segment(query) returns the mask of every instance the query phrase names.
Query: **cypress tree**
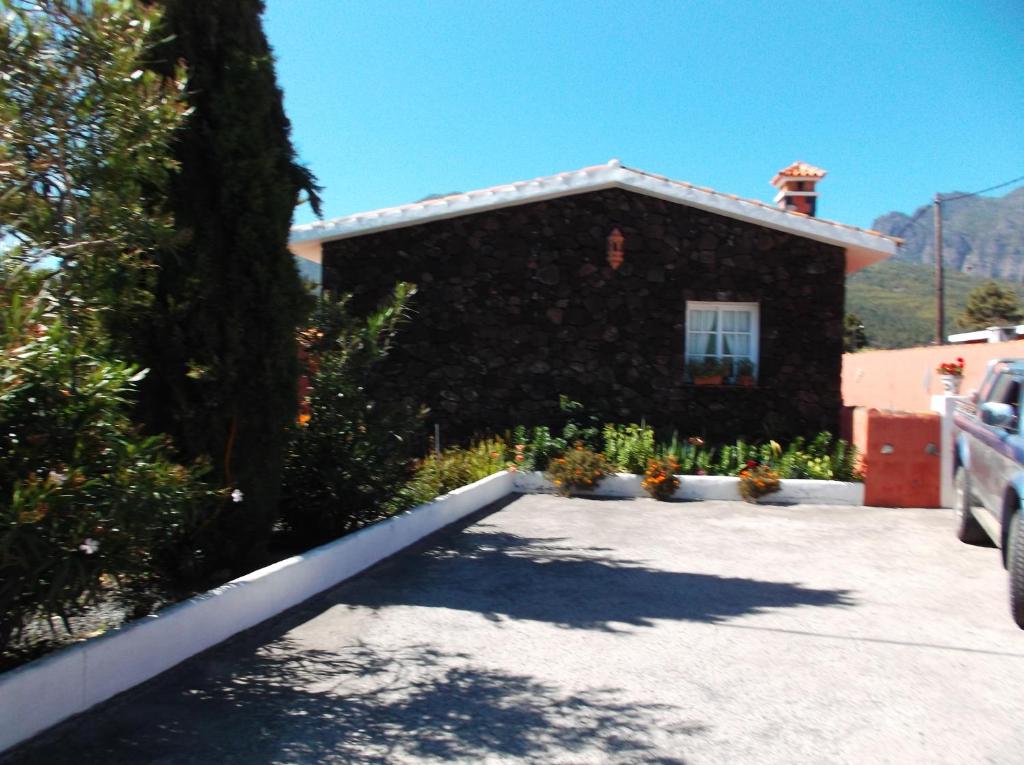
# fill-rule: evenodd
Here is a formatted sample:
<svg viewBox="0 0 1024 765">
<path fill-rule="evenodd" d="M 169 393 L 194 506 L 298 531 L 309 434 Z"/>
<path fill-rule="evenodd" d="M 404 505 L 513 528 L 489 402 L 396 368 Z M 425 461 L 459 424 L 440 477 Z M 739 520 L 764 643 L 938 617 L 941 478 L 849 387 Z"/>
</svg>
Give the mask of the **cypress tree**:
<svg viewBox="0 0 1024 765">
<path fill-rule="evenodd" d="M 169 204 L 180 240 L 160 254 L 153 319 L 147 329 L 142 354 L 151 371 L 144 393 L 144 415 L 153 431 L 170 433 L 185 459 L 208 457 L 213 481 L 223 490 L 220 508 L 211 526 L 213 565 L 237 571 L 258 563 L 275 521 L 287 428 L 296 416 L 298 363 L 295 334 L 309 301 L 287 245 L 294 206 L 304 191 L 319 214 L 316 186 L 310 173 L 296 162 L 271 52 L 261 25 L 262 0 L 166 0 L 158 69 L 185 64 L 191 112 L 173 150 L 181 169 L 172 183 Z"/>
</svg>

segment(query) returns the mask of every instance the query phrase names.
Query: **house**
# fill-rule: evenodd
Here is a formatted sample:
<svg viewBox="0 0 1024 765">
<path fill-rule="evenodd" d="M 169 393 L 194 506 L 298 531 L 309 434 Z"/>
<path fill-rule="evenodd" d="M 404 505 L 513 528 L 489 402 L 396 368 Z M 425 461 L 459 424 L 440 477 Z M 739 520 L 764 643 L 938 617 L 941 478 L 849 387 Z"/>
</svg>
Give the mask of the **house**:
<svg viewBox="0 0 1024 765">
<path fill-rule="evenodd" d="M 379 383 L 388 394 L 425 402 L 449 433 L 494 432 L 512 425 L 557 422 L 559 394 L 569 395 L 606 421 L 646 421 L 690 435 L 719 438 L 809 435 L 823 429 L 836 430 L 839 419 L 845 276 L 895 253 L 899 239 L 814 217 L 822 170 L 797 162 L 775 175 L 776 205 L 741 198 L 630 168 L 613 159 L 605 165 L 294 227 L 291 246 L 296 255 L 321 265 L 324 288 L 352 294 L 355 309 L 369 312 L 400 279 L 418 284 L 413 320 L 403 330 L 390 375 Z M 723 367 L 719 384 L 700 385 L 698 364 Z"/>
</svg>

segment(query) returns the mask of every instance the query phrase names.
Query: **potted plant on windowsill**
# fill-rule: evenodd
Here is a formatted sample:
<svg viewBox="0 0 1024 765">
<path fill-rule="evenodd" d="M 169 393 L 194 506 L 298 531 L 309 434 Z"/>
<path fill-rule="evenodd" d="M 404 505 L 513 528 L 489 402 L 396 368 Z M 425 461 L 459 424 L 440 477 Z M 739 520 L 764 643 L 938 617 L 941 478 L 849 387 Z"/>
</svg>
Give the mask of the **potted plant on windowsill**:
<svg viewBox="0 0 1024 765">
<path fill-rule="evenodd" d="M 695 385 L 721 385 L 728 371 L 727 365 L 718 358 L 708 357 L 700 359 L 691 359 L 687 364 L 687 370 L 692 380 Z"/>
<path fill-rule="evenodd" d="M 737 385 L 748 387 L 753 387 L 756 383 L 754 363 L 748 359 L 740 359 L 736 365 L 736 374 L 735 381 Z"/>
</svg>

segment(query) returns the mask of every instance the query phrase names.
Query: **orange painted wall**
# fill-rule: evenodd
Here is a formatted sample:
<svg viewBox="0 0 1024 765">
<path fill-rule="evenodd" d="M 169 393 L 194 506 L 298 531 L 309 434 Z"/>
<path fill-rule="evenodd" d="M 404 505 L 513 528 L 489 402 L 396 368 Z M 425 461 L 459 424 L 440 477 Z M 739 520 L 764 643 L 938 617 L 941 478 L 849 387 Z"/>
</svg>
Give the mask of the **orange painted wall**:
<svg viewBox="0 0 1024 765">
<path fill-rule="evenodd" d="M 871 506 L 894 507 L 941 507 L 940 481 L 941 461 L 939 453 L 941 437 L 941 417 L 936 413 L 915 413 L 883 411 L 877 409 L 861 408 L 854 411 L 852 425 L 852 440 L 861 452 L 862 466 L 865 473 L 865 504 Z"/>
<path fill-rule="evenodd" d="M 1024 340 L 1003 343 L 932 346 L 892 350 L 866 351 L 844 355 L 842 371 L 842 393 L 844 406 L 858 406 L 905 411 L 929 411 L 931 395 L 942 393 L 942 387 L 935 369 L 940 363 L 963 357 L 966 363 L 962 393 L 966 393 L 980 385 L 988 360 L 1009 356 L 1024 358 Z"/>
</svg>

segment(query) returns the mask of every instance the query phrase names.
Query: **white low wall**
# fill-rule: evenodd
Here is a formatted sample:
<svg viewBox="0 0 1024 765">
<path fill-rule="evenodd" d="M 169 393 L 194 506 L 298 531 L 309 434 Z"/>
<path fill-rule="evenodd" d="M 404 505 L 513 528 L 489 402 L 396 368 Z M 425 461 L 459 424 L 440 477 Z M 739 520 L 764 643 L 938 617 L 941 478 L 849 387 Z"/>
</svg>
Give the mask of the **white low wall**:
<svg viewBox="0 0 1024 765">
<path fill-rule="evenodd" d="M 863 505 L 864 487 L 861 483 L 802 479 L 783 479 L 780 491 L 766 498 L 766 502 L 823 504 L 830 505 Z M 738 489 L 739 483 L 737 478 L 725 476 L 697 476 L 679 475 L 680 486 L 672 497 L 682 500 L 742 500 Z M 617 473 L 607 477 L 593 490 L 579 494 L 606 497 L 648 497 L 641 485 L 643 477 L 635 474 Z M 555 493 L 555 486 L 540 472 L 519 472 L 514 474 L 514 491 L 526 493 Z"/>
<path fill-rule="evenodd" d="M 291 607 L 385 559 L 430 534 L 513 492 L 513 474 L 501 472 L 328 544 L 257 571 L 101 637 L 67 648 L 0 676 L 0 752 L 69 717 L 149 679 L 200 652 Z"/>
</svg>

